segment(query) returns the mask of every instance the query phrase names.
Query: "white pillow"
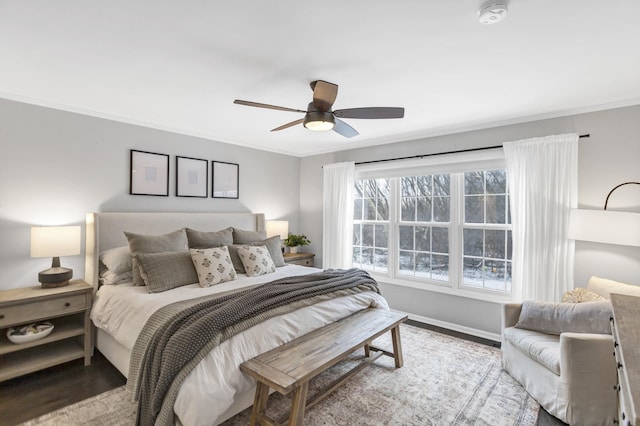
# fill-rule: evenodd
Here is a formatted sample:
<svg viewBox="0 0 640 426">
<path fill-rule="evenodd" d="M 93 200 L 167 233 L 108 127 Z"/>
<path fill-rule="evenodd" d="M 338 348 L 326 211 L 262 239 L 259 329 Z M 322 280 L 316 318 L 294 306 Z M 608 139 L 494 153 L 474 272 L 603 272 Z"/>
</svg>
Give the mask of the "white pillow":
<svg viewBox="0 0 640 426">
<path fill-rule="evenodd" d="M 238 248 L 238 255 L 240 258 L 244 267 L 246 274 L 251 277 L 262 275 L 275 272 L 276 268 L 272 258 L 266 246 L 242 246 Z"/>
<path fill-rule="evenodd" d="M 119 274 L 132 270 L 131 257 L 129 249 L 129 245 L 106 250 L 100 253 L 100 260 L 111 273 Z"/>
<path fill-rule="evenodd" d="M 209 287 L 216 284 L 237 279 L 237 275 L 232 263 L 228 250 L 226 246 L 203 249 L 190 249 L 191 258 L 196 270 L 200 287 Z"/>
</svg>

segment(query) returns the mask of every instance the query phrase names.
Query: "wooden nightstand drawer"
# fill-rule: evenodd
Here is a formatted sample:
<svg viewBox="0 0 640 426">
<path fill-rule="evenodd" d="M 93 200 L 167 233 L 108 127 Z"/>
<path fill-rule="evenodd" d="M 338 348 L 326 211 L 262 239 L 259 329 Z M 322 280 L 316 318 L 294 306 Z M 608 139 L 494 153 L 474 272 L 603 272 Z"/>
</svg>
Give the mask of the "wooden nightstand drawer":
<svg viewBox="0 0 640 426">
<path fill-rule="evenodd" d="M 0 327 L 10 326 L 23 323 L 36 321 L 41 319 L 82 311 L 88 308 L 88 297 L 84 294 L 78 294 L 76 295 L 68 295 L 46 300 L 37 300 L 16 305 L 0 308 Z"/>
<path fill-rule="evenodd" d="M 286 263 L 299 265 L 306 266 L 314 266 L 314 262 L 312 258 L 306 258 L 308 259 L 294 260 Z"/>
<path fill-rule="evenodd" d="M 294 254 L 288 253 L 284 255 L 284 259 L 287 264 L 292 264 L 311 267 L 314 267 L 314 260 L 315 254 L 311 253 L 296 253 Z"/>
</svg>

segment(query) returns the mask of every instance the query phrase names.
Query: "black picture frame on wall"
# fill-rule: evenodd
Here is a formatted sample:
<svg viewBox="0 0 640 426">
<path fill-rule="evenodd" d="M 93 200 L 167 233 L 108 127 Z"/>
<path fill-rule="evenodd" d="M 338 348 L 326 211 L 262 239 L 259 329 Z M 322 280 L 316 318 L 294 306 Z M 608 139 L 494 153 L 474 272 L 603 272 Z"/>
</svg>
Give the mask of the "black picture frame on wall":
<svg viewBox="0 0 640 426">
<path fill-rule="evenodd" d="M 239 164 L 215 161 L 212 161 L 212 197 L 214 198 L 239 199 Z"/>
<path fill-rule="evenodd" d="M 135 150 L 130 150 L 130 195 L 137 195 L 164 196 L 169 196 L 169 155 L 165 154 Z"/>
<path fill-rule="evenodd" d="M 176 156 L 176 197 L 187 197 L 208 198 L 208 160 L 180 156 Z"/>
</svg>

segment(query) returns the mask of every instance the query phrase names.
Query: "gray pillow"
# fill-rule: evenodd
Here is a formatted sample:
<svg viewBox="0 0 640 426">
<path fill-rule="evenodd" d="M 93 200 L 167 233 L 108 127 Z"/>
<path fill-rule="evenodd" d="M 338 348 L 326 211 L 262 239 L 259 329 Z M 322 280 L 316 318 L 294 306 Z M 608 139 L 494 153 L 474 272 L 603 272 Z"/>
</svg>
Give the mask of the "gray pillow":
<svg viewBox="0 0 640 426">
<path fill-rule="evenodd" d="M 233 244 L 246 244 L 261 241 L 266 239 L 266 231 L 254 231 L 244 230 L 236 228 L 233 228 Z"/>
<path fill-rule="evenodd" d="M 170 233 L 158 235 L 149 235 L 137 234 L 124 231 L 129 243 L 129 248 L 132 256 L 132 263 L 133 281 L 134 285 L 145 285 L 141 277 L 139 271 L 138 262 L 135 255 L 139 253 L 157 253 L 175 251 L 183 251 L 188 253 L 189 249 L 185 230 L 181 229 Z"/>
<path fill-rule="evenodd" d="M 152 253 L 139 253 L 134 256 L 138 263 L 141 277 L 147 287 L 149 293 L 158 293 L 189 284 L 198 283 L 198 276 L 189 252 L 175 251 L 174 252 Z"/>
<path fill-rule="evenodd" d="M 190 249 L 201 249 L 225 246 L 233 244 L 233 236 L 232 229 L 234 229 L 230 227 L 216 232 L 197 231 L 186 227 L 186 232 L 188 243 Z"/>
<path fill-rule="evenodd" d="M 542 332 L 542 333 L 559 335 L 564 332 L 611 334 L 609 318 L 612 314 L 612 308 L 609 300 L 578 303 L 558 303 L 534 301 L 524 301 L 518 322 L 514 327 L 525 329 Z"/>
<path fill-rule="evenodd" d="M 282 253 L 280 245 L 280 239 L 278 235 L 270 238 L 245 244 L 236 244 L 228 246 L 229 252 L 234 268 L 237 273 L 244 273 L 246 272 L 243 264 L 238 254 L 238 248 L 244 246 L 266 246 L 273 261 L 276 267 L 286 266 Z"/>
</svg>

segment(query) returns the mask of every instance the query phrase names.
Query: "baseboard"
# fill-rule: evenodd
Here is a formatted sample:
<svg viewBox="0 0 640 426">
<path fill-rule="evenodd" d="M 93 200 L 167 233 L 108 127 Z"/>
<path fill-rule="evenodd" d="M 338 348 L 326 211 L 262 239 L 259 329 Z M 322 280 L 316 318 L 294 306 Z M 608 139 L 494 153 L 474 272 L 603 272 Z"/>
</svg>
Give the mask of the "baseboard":
<svg viewBox="0 0 640 426">
<path fill-rule="evenodd" d="M 408 315 L 409 319 L 435 326 L 478 337 L 490 340 L 497 342 L 501 342 L 501 336 L 498 334 L 456 324 L 434 319 L 419 315 L 398 310 L 392 309 L 392 311 Z"/>
</svg>

